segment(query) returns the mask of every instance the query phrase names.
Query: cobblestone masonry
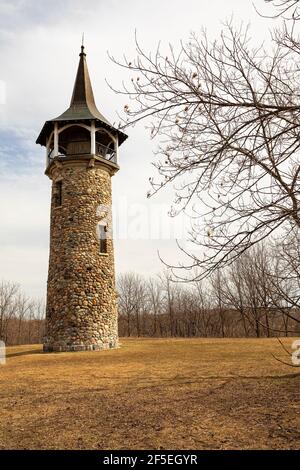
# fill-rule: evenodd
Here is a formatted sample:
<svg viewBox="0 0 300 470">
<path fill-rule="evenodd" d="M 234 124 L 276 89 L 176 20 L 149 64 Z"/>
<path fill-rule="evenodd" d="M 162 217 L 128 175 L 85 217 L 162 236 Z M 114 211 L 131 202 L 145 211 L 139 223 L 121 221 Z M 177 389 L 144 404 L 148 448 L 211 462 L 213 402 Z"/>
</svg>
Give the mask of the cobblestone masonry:
<svg viewBox="0 0 300 470">
<path fill-rule="evenodd" d="M 103 215 L 97 209 L 99 205 L 111 206 L 111 176 L 117 169 L 98 160 L 85 157 L 74 159 L 56 159 L 46 171 L 52 182 L 50 252 L 47 295 L 46 334 L 44 344 L 44 351 L 70 351 L 97 350 L 118 347 L 117 319 L 113 245 L 112 237 L 107 239 L 107 254 L 100 254 L 97 226 Z M 57 208 L 57 181 L 62 181 L 62 204 Z"/>
</svg>

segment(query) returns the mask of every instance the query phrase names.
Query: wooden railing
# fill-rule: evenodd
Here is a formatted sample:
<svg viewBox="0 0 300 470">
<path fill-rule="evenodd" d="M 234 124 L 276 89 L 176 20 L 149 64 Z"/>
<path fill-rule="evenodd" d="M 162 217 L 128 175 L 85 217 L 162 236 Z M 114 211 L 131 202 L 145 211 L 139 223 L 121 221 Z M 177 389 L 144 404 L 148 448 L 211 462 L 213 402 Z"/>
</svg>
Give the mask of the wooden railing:
<svg viewBox="0 0 300 470">
<path fill-rule="evenodd" d="M 98 155 L 99 156 L 115 163 L 117 163 L 116 160 L 116 153 L 114 149 L 109 146 L 104 146 L 103 144 L 96 142 L 96 155 Z"/>
<path fill-rule="evenodd" d="M 117 163 L 116 154 L 116 153 L 115 149 L 109 146 L 106 146 L 98 142 L 96 142 L 96 155 L 114 163 Z M 75 151 L 71 153 L 61 153 L 57 156 L 61 158 L 65 157 L 80 155 L 88 155 L 91 153 L 89 152 L 79 152 Z M 49 152 L 48 157 L 48 164 L 50 164 L 52 160 L 53 162 L 54 157 L 53 155 L 54 151 L 52 148 Z M 78 142 L 78 148 L 80 148 L 81 142 Z M 73 146 L 74 150 L 76 149 Z"/>
</svg>

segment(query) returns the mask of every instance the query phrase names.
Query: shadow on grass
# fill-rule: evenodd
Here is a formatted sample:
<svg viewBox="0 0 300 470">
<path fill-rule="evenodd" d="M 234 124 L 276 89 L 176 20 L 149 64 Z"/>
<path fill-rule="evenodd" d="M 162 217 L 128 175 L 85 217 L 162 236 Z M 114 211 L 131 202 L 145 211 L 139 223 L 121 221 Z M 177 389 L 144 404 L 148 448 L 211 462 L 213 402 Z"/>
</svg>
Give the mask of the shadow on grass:
<svg viewBox="0 0 300 470">
<path fill-rule="evenodd" d="M 22 356 L 30 355 L 41 354 L 43 353 L 43 350 L 41 349 L 37 349 L 39 350 L 29 350 L 17 352 L 11 353 L 7 353 L 6 356 L 8 358 Z"/>
<path fill-rule="evenodd" d="M 298 373 L 289 374 L 281 376 L 281 378 L 295 378 L 300 377 L 300 372 Z"/>
</svg>

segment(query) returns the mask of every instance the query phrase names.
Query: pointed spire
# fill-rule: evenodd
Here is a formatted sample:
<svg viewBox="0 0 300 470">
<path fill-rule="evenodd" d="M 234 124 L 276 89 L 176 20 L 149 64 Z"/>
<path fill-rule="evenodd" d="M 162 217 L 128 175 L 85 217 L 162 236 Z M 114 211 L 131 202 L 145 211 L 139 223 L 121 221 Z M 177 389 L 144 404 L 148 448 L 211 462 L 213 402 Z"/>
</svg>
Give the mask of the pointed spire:
<svg viewBox="0 0 300 470">
<path fill-rule="evenodd" d="M 103 126 L 117 133 L 119 140 L 119 146 L 128 137 L 119 129 L 114 128 L 104 116 L 99 111 L 96 106 L 90 78 L 87 65 L 84 43 L 84 34 L 82 40 L 81 51 L 79 55 L 80 58 L 72 96 L 69 108 L 59 116 L 46 122 L 37 140 L 41 145 L 46 145 L 46 136 L 50 130 L 53 130 L 53 123 L 67 121 L 89 121 L 94 120 Z"/>
<path fill-rule="evenodd" d="M 89 74 L 86 59 L 86 54 L 84 51 L 84 46 L 82 43 L 79 63 L 71 100 L 70 107 L 62 114 L 51 121 L 79 120 L 90 119 L 96 119 L 112 127 L 108 120 L 100 113 L 96 106 Z"/>
<path fill-rule="evenodd" d="M 90 109 L 91 112 L 95 111 L 96 107 L 91 83 L 86 60 L 86 55 L 84 51 L 84 45 L 82 44 L 81 48 L 80 59 L 73 91 L 70 107 L 79 105 L 80 106 L 85 106 Z"/>
</svg>

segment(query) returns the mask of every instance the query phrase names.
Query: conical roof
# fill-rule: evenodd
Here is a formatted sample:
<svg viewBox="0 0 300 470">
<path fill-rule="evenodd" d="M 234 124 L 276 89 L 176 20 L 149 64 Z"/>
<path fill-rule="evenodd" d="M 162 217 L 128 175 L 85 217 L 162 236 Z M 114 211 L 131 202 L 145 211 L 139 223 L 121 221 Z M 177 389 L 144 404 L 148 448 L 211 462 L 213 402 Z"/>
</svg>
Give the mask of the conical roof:
<svg viewBox="0 0 300 470">
<path fill-rule="evenodd" d="M 103 116 L 97 108 L 95 102 L 85 54 L 84 50 L 84 46 L 81 46 L 81 50 L 79 63 L 70 105 L 68 109 L 59 116 L 46 122 L 36 142 L 42 145 L 46 145 L 46 137 L 53 131 L 53 122 L 74 121 L 95 120 L 105 127 L 118 133 L 119 143 L 120 145 L 127 137 L 127 135 L 112 126 L 108 120 Z"/>
</svg>

